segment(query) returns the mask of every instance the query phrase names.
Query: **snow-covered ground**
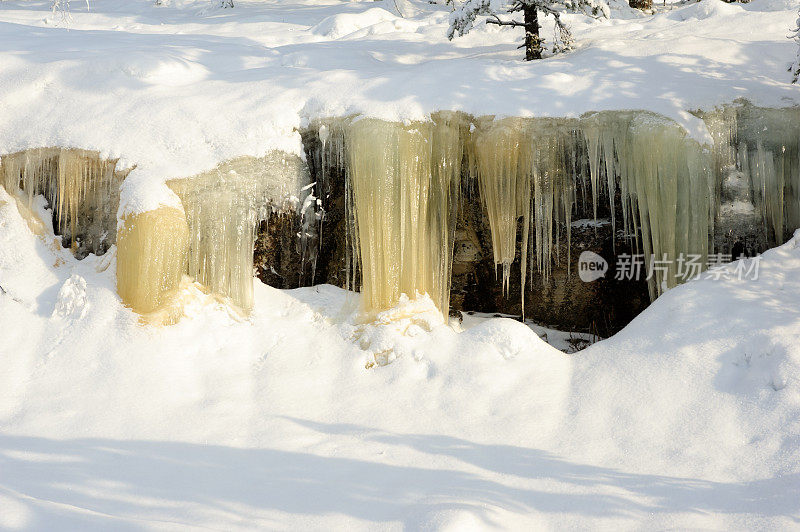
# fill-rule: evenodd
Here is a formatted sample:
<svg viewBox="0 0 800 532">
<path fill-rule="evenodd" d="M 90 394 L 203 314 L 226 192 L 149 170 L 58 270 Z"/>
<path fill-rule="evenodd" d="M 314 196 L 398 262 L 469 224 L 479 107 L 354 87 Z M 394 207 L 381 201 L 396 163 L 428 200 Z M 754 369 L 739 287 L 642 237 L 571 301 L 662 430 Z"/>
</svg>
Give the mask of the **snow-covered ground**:
<svg viewBox="0 0 800 532">
<path fill-rule="evenodd" d="M 237 0 L 233 9 L 214 8 L 209 0 L 165 0 L 157 7 L 152 0 L 89 0 L 89 5 L 73 0 L 69 20 L 49 10 L 50 0 L 4 0 L 0 8 L 0 154 L 37 146 L 68 146 L 96 150 L 136 166 L 123 192 L 122 211 L 144 211 L 175 199 L 166 187 L 154 186 L 169 178 L 190 176 L 240 155 L 259 156 L 274 148 L 301 153 L 298 129 L 311 118 L 364 114 L 392 120 L 422 119 L 439 109 L 522 116 L 570 116 L 607 109 L 649 109 L 675 119 L 700 140 L 708 137 L 702 122 L 687 112 L 745 98 L 758 105 L 776 107 L 800 104 L 800 87 L 788 84 L 796 46 L 787 37 L 796 20 L 797 0 L 755 0 L 748 4 L 727 4 L 717 0 L 705 0 L 651 16 L 640 15 L 617 0 L 609 20 L 567 15 L 579 48 L 574 52 L 531 64 L 521 60 L 521 31 L 479 23 L 466 37 L 446 40 L 449 6 L 429 4 L 426 0 Z M 545 20 L 542 36 L 552 39 L 552 21 Z"/>
<path fill-rule="evenodd" d="M 358 325 L 352 312 L 357 296 L 328 285 L 281 292 L 257 282 L 254 315 L 244 320 L 194 286 L 184 288 L 187 314 L 177 325 L 159 328 L 140 324 L 135 314 L 121 305 L 114 286 L 114 252 L 77 261 L 56 243 L 50 229 L 35 237 L 19 213 L 14 200 L 0 188 L 0 521 L 0 529 L 100 529 L 403 528 L 617 528 L 790 529 L 800 525 L 800 236 L 764 255 L 758 281 L 694 281 L 668 292 L 619 334 L 570 356 L 548 345 L 526 326 L 510 319 L 466 320 L 467 329 L 445 323 L 429 301 L 407 302 L 374 323 Z"/>
</svg>

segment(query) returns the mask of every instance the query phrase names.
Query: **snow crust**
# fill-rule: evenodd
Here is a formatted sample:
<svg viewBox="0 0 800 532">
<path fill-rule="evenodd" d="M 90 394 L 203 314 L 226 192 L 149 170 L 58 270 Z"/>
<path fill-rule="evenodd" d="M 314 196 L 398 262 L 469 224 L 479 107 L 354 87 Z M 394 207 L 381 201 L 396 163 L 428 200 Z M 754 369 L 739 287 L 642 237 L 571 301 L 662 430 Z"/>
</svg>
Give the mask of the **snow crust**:
<svg viewBox="0 0 800 532">
<path fill-rule="evenodd" d="M 571 356 L 555 350 L 522 323 L 502 318 L 446 323 L 430 299 L 406 301 L 367 324 L 356 320 L 357 296 L 328 285 L 283 291 L 256 282 L 252 317 L 246 319 L 193 285 L 183 291 L 188 316 L 172 327 L 142 326 L 137 315 L 122 306 L 114 288 L 114 250 L 78 261 L 56 243 L 43 200 L 34 204 L 46 226 L 40 237 L 32 233 L 11 196 L 0 191 L 0 529 L 324 529 L 619 528 L 790 529 L 800 522 L 800 323 L 800 235 L 763 255 L 758 280 L 698 280 L 668 291 L 618 335 Z"/>
<path fill-rule="evenodd" d="M 275 149 L 303 156 L 298 128 L 316 118 L 360 114 L 395 121 L 422 120 L 437 110 L 463 110 L 477 115 L 568 116 L 608 109 L 648 109 L 674 119 L 699 140 L 710 140 L 702 122 L 687 111 L 746 98 L 765 108 L 800 104 L 800 87 L 789 84 L 788 66 L 795 56 L 795 46 L 786 36 L 796 16 L 796 5 L 786 0 L 758 0 L 742 5 L 706 0 L 645 17 L 616 3 L 608 21 L 567 14 L 579 49 L 535 63 L 523 63 L 519 49 L 520 32 L 479 23 L 468 36 L 447 42 L 448 7 L 421 0 L 342 1 L 336 0 L 238 0 L 234 9 L 213 8 L 204 0 L 174 0 L 157 7 L 152 0 L 92 0 L 88 12 L 82 2 L 73 2 L 69 20 L 52 15 L 45 0 L 5 0 L 0 7 L 0 154 L 41 146 L 79 147 L 122 159 L 121 167 L 137 165 L 122 190 L 120 216 L 178 204 L 178 199 L 163 183 L 168 179 L 195 175 L 239 156 L 260 157 Z M 552 34 L 551 22 L 544 23 L 545 39 Z"/>
</svg>

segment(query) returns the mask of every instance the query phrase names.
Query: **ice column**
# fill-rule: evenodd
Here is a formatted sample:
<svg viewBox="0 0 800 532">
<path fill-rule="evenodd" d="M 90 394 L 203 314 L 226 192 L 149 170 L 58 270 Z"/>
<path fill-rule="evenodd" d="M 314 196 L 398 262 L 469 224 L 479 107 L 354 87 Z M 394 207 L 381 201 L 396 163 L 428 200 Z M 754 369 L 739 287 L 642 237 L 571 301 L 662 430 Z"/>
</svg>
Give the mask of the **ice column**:
<svg viewBox="0 0 800 532">
<path fill-rule="evenodd" d="M 403 293 L 412 298 L 418 294 L 428 294 L 446 317 L 449 309 L 450 276 L 452 263 L 455 200 L 459 189 L 461 166 L 463 124 L 455 114 L 439 114 L 430 122 L 417 122 L 410 125 L 371 119 L 354 120 L 347 128 L 346 143 L 349 191 L 352 195 L 352 211 L 357 239 L 357 253 L 360 260 L 364 308 L 368 313 L 394 307 Z"/>
</svg>

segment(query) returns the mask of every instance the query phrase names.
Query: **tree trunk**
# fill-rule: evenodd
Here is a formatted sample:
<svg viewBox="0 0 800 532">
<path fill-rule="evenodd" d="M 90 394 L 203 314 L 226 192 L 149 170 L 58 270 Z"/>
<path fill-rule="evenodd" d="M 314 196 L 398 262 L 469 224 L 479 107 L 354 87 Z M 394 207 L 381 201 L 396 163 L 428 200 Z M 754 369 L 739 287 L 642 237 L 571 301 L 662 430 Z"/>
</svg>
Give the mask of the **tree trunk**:
<svg viewBox="0 0 800 532">
<path fill-rule="evenodd" d="M 526 60 L 542 59 L 542 41 L 539 35 L 540 26 L 538 20 L 538 14 L 536 8 L 528 5 L 523 8 L 525 29 L 525 42 Z"/>
</svg>

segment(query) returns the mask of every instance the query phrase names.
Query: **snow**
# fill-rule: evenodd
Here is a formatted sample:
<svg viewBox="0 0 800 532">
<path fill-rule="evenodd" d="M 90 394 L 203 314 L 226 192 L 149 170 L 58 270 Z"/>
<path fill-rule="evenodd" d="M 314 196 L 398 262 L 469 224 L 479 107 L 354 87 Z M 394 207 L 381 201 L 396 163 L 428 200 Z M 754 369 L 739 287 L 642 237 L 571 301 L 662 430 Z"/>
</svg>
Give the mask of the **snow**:
<svg viewBox="0 0 800 532">
<path fill-rule="evenodd" d="M 744 5 L 705 0 L 645 17 L 616 3 L 608 21 L 567 14 L 578 48 L 574 52 L 531 63 L 521 61 L 520 32 L 478 22 L 467 37 L 446 40 L 450 8 L 420 0 L 343 1 L 335 0 L 238 0 L 234 9 L 213 8 L 206 0 L 175 0 L 158 7 L 150 0 L 91 0 L 88 9 L 76 1 L 68 18 L 52 14 L 45 0 L 4 0 L 0 10 L 0 154 L 38 146 L 80 147 L 122 159 L 122 166 L 136 166 L 123 189 L 120 216 L 179 202 L 163 181 L 197 174 L 238 156 L 262 156 L 274 149 L 303 155 L 298 130 L 312 119 L 360 114 L 390 120 L 420 120 L 437 110 L 461 110 L 472 113 L 517 116 L 570 116 L 607 109 L 649 109 L 674 119 L 700 140 L 710 139 L 702 122 L 688 112 L 745 98 L 760 106 L 777 107 L 800 104 L 800 87 L 789 84 L 788 67 L 796 55 L 796 45 L 786 38 L 796 17 L 796 4 L 788 0 L 756 0 Z M 552 38 L 552 21 L 543 27 L 543 37 Z"/>
<path fill-rule="evenodd" d="M 158 328 L 141 324 L 114 292 L 114 250 L 78 261 L 54 243 L 51 226 L 34 236 L 10 196 L 0 189 L 0 360 L 0 529 L 316 529 L 631 528 L 788 529 L 800 523 L 800 321 L 796 309 L 800 291 L 800 235 L 763 255 L 757 280 L 696 280 L 669 291 L 619 334 L 570 356 L 548 345 L 529 327 L 508 318 L 465 317 L 464 323 L 445 323 L 430 299 L 407 300 L 370 323 L 360 323 L 355 314 L 359 296 L 329 285 L 282 291 L 256 282 L 254 313 L 247 320 L 194 285 L 182 291 L 188 315 L 174 326 Z M 39 200 L 35 206 L 44 221 L 52 219 Z"/>
<path fill-rule="evenodd" d="M 429 298 L 411 299 L 363 324 L 357 316 L 358 296 L 329 285 L 282 291 L 255 282 L 253 315 L 245 318 L 196 284 L 182 285 L 185 317 L 173 327 L 149 327 L 121 303 L 115 287 L 115 250 L 78 261 L 55 238 L 42 197 L 32 205 L 45 224 L 33 232 L 15 200 L 0 187 L 0 529 L 314 529 L 635 528 L 784 529 L 800 527 L 800 242 L 800 235 L 763 255 L 757 280 L 696 280 L 668 291 L 619 334 L 572 355 L 559 351 L 539 337 L 566 348 L 567 336 L 507 319 L 472 316 L 446 322 Z M 604 109 L 647 109 L 672 117 L 698 139 L 708 138 L 703 124 L 687 111 L 746 98 L 763 107 L 800 104 L 800 87 L 788 84 L 796 45 L 785 37 L 797 15 L 794 0 L 758 0 L 742 5 L 705 0 L 645 16 L 616 5 L 609 21 L 567 15 L 579 49 L 535 63 L 521 62 L 520 33 L 478 23 L 468 36 L 447 42 L 448 7 L 420 1 L 237 0 L 235 9 L 212 8 L 206 0 L 91 0 L 89 11 L 74 1 L 69 19 L 51 13 L 45 1 L 7 0 L 0 5 L 0 154 L 37 146 L 70 146 L 99 151 L 134 169 L 125 182 L 120 215 L 178 203 L 164 181 L 197 174 L 239 156 L 263 156 L 273 150 L 303 155 L 298 130 L 315 119 L 359 114 L 397 121 L 419 120 L 440 109 L 513 116 L 573 116 Z"/>
</svg>

